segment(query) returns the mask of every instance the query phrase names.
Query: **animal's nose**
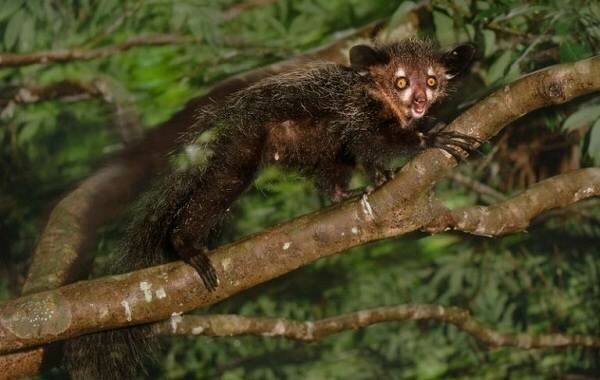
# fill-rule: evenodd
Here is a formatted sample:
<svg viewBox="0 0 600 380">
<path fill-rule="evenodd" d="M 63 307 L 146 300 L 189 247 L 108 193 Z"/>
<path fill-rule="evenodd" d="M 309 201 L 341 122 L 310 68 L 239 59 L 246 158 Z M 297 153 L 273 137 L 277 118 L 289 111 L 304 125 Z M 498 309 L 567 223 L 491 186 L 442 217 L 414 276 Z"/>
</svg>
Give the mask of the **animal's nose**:
<svg viewBox="0 0 600 380">
<path fill-rule="evenodd" d="M 426 95 L 423 91 L 416 91 L 413 98 L 413 103 L 417 104 L 418 105 L 424 104 L 426 101 L 427 100 Z"/>
</svg>

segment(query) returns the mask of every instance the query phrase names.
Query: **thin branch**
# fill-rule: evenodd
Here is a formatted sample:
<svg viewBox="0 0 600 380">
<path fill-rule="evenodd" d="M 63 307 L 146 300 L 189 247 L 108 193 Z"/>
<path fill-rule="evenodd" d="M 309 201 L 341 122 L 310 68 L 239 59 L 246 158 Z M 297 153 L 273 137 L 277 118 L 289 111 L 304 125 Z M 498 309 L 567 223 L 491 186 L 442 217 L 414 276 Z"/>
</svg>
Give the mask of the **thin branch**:
<svg viewBox="0 0 600 380">
<path fill-rule="evenodd" d="M 123 10 L 117 18 L 109 25 L 106 28 L 87 40 L 87 41 L 83 43 L 83 46 L 92 46 L 106 38 L 108 36 L 114 33 L 126 20 L 139 11 L 144 3 L 144 0 L 137 0 L 132 7 L 128 7 L 129 2 L 123 2 Z"/>
<path fill-rule="evenodd" d="M 77 61 L 83 61 L 107 57 L 119 53 L 124 52 L 136 47 L 147 46 L 160 46 L 178 44 L 200 43 L 201 39 L 189 36 L 174 34 L 155 34 L 153 35 L 145 35 L 133 37 L 123 42 L 99 48 L 93 49 L 74 48 L 59 50 L 53 50 L 22 54 L 12 53 L 0 53 L 0 68 L 15 67 L 36 64 L 63 63 Z M 267 5 L 275 2 L 271 0 L 255 0 L 247 3 L 240 4 L 230 8 L 223 13 L 224 20 L 230 20 L 247 10 L 260 6 Z M 135 7 L 133 10 L 124 12 L 107 30 L 90 42 L 98 41 L 114 31 L 126 18 L 137 10 Z"/>
<path fill-rule="evenodd" d="M 83 61 L 107 57 L 119 53 L 124 52 L 136 47 L 147 46 L 160 46 L 176 44 L 197 43 L 197 39 L 192 37 L 173 34 L 157 34 L 151 35 L 137 36 L 120 43 L 95 49 L 69 49 L 46 51 L 25 54 L 9 53 L 4 53 L 0 54 L 0 68 L 15 67 L 36 64 L 61 63 L 83 60 Z"/>
<path fill-rule="evenodd" d="M 455 182 L 460 184 L 470 189 L 479 194 L 484 198 L 491 203 L 505 200 L 506 196 L 500 192 L 485 184 L 458 172 L 453 172 L 449 174 L 449 178 Z"/>
<path fill-rule="evenodd" d="M 365 243 L 414 231 L 431 224 L 442 212 L 431 195 L 432 188 L 456 162 L 453 156 L 440 149 L 428 149 L 419 154 L 399 171 L 395 178 L 370 195 L 348 201 L 295 219 L 212 251 L 209 256 L 220 282 L 216 291 L 210 292 L 203 287 L 199 275 L 192 267 L 179 261 L 116 276 L 109 276 L 11 300 L 0 306 L 0 352 L 6 352 L 68 338 L 90 332 L 167 319 L 174 313 L 185 312 L 217 302 L 243 290 L 284 274 L 319 259 Z M 600 89 L 600 56 L 573 63 L 553 66 L 528 75 L 489 96 L 458 117 L 447 129 L 486 140 L 501 130 L 503 126 L 523 115 L 545 105 L 562 102 Z M 595 173 L 576 197 L 582 200 L 596 186 L 597 177 Z"/>
<path fill-rule="evenodd" d="M 153 324 L 153 331 L 160 335 L 196 335 L 222 337 L 245 335 L 254 335 L 272 337 L 284 337 L 290 339 L 304 341 L 317 341 L 337 333 L 357 329 L 384 322 L 415 320 L 433 320 L 453 325 L 477 340 L 494 347 L 511 346 L 525 349 L 538 348 L 558 348 L 574 346 L 587 347 L 600 347 L 600 337 L 580 335 L 550 334 L 503 334 L 484 325 L 471 316 L 468 309 L 427 304 L 408 304 L 367 309 L 313 321 L 301 321 L 282 318 L 252 317 L 236 315 L 195 315 L 173 316 L 168 320 Z"/>
<path fill-rule="evenodd" d="M 27 105 L 45 101 L 59 100 L 68 102 L 84 100 L 92 98 L 100 98 L 111 108 L 115 128 L 123 143 L 128 144 L 139 139 L 142 133 L 140 118 L 136 108 L 122 85 L 113 79 L 106 76 L 105 77 L 86 82 L 70 80 L 64 80 L 44 86 L 22 86 L 3 91 L 0 100 L 0 117 L 5 119 L 13 116 L 16 105 Z"/>
<path fill-rule="evenodd" d="M 489 207 L 478 206 L 449 211 L 424 228 L 430 232 L 437 232 L 450 229 L 466 232 L 477 235 L 488 236 L 498 236 L 525 230 L 533 218 L 547 210 L 564 207 L 584 199 L 600 195 L 600 168 L 587 168 L 563 174 L 541 181 L 519 195 Z"/>
<path fill-rule="evenodd" d="M 234 5 L 227 9 L 222 12 L 222 17 L 225 22 L 231 20 L 239 15 L 244 12 L 260 7 L 271 5 L 277 2 L 277 0 L 251 0 Z"/>
<path fill-rule="evenodd" d="M 95 97 L 102 95 L 98 88 L 94 82 L 85 82 L 79 81 L 65 80 L 45 86 L 24 86 L 8 89 L 4 89 L 0 98 L 0 114 L 3 119 L 12 116 L 13 109 L 17 105 L 25 105 L 45 101 L 59 99 L 67 101 L 73 101 Z"/>
</svg>

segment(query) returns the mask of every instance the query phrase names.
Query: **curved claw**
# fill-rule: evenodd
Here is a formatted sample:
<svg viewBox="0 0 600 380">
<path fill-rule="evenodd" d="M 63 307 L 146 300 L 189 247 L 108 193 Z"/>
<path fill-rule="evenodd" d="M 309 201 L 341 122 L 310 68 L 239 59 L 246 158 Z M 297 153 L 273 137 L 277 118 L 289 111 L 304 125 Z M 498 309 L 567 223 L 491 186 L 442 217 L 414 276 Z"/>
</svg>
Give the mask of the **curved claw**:
<svg viewBox="0 0 600 380">
<path fill-rule="evenodd" d="M 439 132 L 427 135 L 429 141 L 427 145 L 430 147 L 436 147 L 444 150 L 453 156 L 458 161 L 466 160 L 466 154 L 475 149 L 475 146 L 481 144 L 482 141 L 474 137 L 456 132 Z"/>
<path fill-rule="evenodd" d="M 209 292 L 215 291 L 218 285 L 218 280 L 215 268 L 211 263 L 209 258 L 204 253 L 200 253 L 186 259 L 186 262 L 194 268 L 197 272 L 201 278 L 206 288 Z"/>
</svg>

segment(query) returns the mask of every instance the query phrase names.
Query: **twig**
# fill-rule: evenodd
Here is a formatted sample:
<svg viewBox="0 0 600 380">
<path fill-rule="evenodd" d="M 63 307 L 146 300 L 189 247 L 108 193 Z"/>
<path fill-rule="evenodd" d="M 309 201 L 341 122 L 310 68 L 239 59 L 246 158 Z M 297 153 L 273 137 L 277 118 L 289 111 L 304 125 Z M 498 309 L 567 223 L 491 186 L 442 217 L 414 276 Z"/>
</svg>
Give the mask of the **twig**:
<svg viewBox="0 0 600 380">
<path fill-rule="evenodd" d="M 141 135 L 141 127 L 137 111 L 121 86 L 113 79 L 105 77 L 87 82 L 68 80 L 61 81 L 44 86 L 23 86 L 3 91 L 3 95 L 0 99 L 0 117 L 5 119 L 12 117 L 16 105 L 26 105 L 50 100 L 77 101 L 98 97 L 111 107 L 115 128 L 123 143 L 128 144 L 138 139 Z"/>
<path fill-rule="evenodd" d="M 26 54 L 8 53 L 4 53 L 0 54 L 0 68 L 24 66 L 34 64 L 63 63 L 81 60 L 83 61 L 106 57 L 117 53 L 124 52 L 136 47 L 145 46 L 161 46 L 175 44 L 197 43 L 199 41 L 192 37 L 173 34 L 156 34 L 158 35 L 137 36 L 120 43 L 100 48 L 87 50 L 85 49 L 70 49 L 45 51 Z"/>
<path fill-rule="evenodd" d="M 235 5 L 227 9 L 222 12 L 222 17 L 224 21 L 229 21 L 236 17 L 240 14 L 247 11 L 258 7 L 267 6 L 276 3 L 277 0 L 248 0 L 250 1 L 243 2 Z"/>
<path fill-rule="evenodd" d="M 458 183 L 478 193 L 492 203 L 505 200 L 506 196 L 500 192 L 487 185 L 472 178 L 466 176 L 456 171 L 449 174 L 449 178 Z"/>
<path fill-rule="evenodd" d="M 600 337 L 581 335 L 549 334 L 503 334 L 484 325 L 471 316 L 468 309 L 427 304 L 408 304 L 367 309 L 313 321 L 300 321 L 281 318 L 252 317 L 236 315 L 186 315 L 153 324 L 153 330 L 156 334 L 169 336 L 178 335 L 196 335 L 222 337 L 245 335 L 255 335 L 269 337 L 284 337 L 290 339 L 304 341 L 317 341 L 334 334 L 349 330 L 353 330 L 384 322 L 414 320 L 433 320 L 453 325 L 474 338 L 493 347 L 516 347 L 525 349 L 538 348 L 557 348 L 574 346 L 587 347 L 600 347 Z"/>
</svg>

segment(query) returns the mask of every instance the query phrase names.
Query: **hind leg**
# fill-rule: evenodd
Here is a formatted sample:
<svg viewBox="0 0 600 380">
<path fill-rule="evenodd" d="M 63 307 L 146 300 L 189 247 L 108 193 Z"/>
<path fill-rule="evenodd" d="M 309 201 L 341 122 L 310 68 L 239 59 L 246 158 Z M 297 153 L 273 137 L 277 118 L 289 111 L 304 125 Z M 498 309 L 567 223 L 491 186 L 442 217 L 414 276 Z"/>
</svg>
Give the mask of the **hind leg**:
<svg viewBox="0 0 600 380">
<path fill-rule="evenodd" d="M 332 203 L 337 203 L 349 198 L 354 194 L 349 191 L 349 184 L 352 174 L 353 166 L 342 163 L 331 163 L 325 166 L 318 167 L 316 175 L 316 184 L 318 189 L 322 192 L 328 195 Z"/>
</svg>

